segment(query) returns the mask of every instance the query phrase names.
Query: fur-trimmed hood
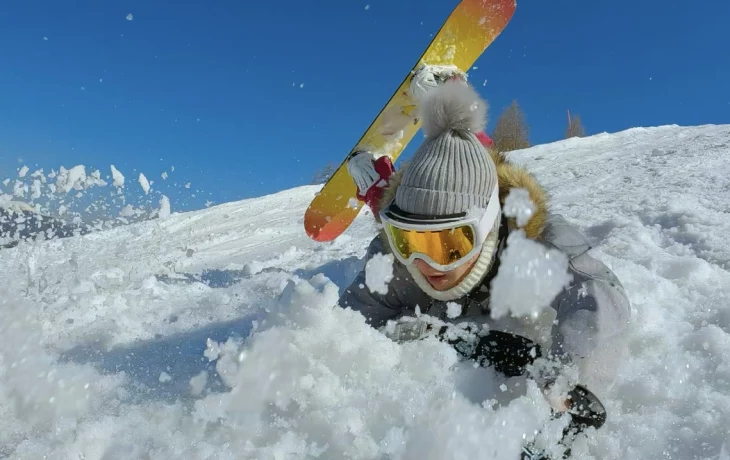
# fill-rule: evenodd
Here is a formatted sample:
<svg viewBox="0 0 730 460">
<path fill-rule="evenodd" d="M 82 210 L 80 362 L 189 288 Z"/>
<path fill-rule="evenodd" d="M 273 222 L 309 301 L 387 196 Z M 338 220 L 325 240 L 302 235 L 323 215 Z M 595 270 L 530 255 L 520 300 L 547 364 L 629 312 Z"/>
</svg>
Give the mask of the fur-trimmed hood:
<svg viewBox="0 0 730 460">
<path fill-rule="evenodd" d="M 524 228 L 527 237 L 531 239 L 540 239 L 545 229 L 548 213 L 548 194 L 533 175 L 523 167 L 510 162 L 505 156 L 494 149 L 489 149 L 489 153 L 497 168 L 499 187 L 499 199 L 503 207 L 511 188 L 523 188 L 527 190 L 532 201 L 536 205 L 536 210 Z M 378 209 L 383 209 L 393 200 L 405 169 L 403 168 L 389 178 L 389 183 L 385 188 L 381 199 L 378 205 Z M 515 218 L 507 218 L 509 231 L 519 228 Z M 379 220 L 377 213 L 375 218 Z"/>
</svg>

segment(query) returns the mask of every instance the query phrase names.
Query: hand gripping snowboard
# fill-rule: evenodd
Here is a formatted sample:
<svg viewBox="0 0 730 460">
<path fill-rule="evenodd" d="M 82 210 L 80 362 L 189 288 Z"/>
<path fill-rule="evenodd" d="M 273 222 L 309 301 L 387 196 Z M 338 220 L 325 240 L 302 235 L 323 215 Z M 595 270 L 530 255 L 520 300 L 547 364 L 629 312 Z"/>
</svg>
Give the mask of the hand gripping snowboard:
<svg viewBox="0 0 730 460">
<path fill-rule="evenodd" d="M 412 76 L 423 66 L 454 66 L 465 73 L 507 25 L 516 8 L 516 0 L 462 0 L 453 11 L 411 71 L 356 145 L 314 199 L 305 213 L 304 224 L 307 234 L 316 241 L 322 242 L 331 241 L 344 232 L 358 214 L 363 203 L 356 199 L 357 188 L 347 169 L 347 161 L 354 152 L 365 150 L 386 154 L 394 162 L 419 129 L 421 123 L 416 114 L 416 100 L 411 97 L 410 84 Z"/>
</svg>

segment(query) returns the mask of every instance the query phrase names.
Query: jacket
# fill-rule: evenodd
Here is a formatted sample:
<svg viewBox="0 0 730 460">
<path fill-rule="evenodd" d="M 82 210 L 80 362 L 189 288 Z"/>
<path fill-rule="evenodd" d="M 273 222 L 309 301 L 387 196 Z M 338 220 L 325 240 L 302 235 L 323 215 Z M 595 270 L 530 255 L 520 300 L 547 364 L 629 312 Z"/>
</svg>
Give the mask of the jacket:
<svg viewBox="0 0 730 460">
<path fill-rule="evenodd" d="M 529 222 L 523 228 L 527 237 L 548 247 L 560 250 L 568 257 L 572 282 L 561 291 L 537 318 L 505 316 L 495 321 L 490 315 L 490 282 L 498 273 L 500 256 L 505 247 L 508 233 L 517 227 L 515 219 L 502 217 L 496 253 L 490 269 L 481 283 L 465 296 L 453 301 L 461 305 L 461 314 L 455 318 L 447 318 L 447 303 L 429 297 L 417 284 L 404 265 L 394 258 L 393 275 L 385 295 L 370 291 L 366 285 L 364 268 L 344 291 L 338 305 L 361 312 L 369 324 L 377 329 L 402 316 L 414 316 L 418 306 L 420 312 L 448 322 L 470 321 L 486 326 L 492 330 L 502 331 L 528 338 L 551 352 L 578 364 L 583 382 L 599 390 L 612 385 L 618 365 L 627 351 L 626 336 L 631 314 L 630 302 L 620 281 L 606 265 L 589 254 L 591 245 L 583 235 L 560 215 L 550 212 L 547 194 L 532 174 L 522 167 L 508 161 L 502 154 L 489 150 L 497 167 L 500 200 L 502 204 L 512 188 L 525 188 L 537 208 Z M 386 237 L 382 232 L 372 240 L 367 250 L 366 261 L 378 253 L 386 254 L 391 252 Z M 392 177 L 383 195 L 380 205 L 385 206 L 394 198 L 403 170 Z"/>
</svg>

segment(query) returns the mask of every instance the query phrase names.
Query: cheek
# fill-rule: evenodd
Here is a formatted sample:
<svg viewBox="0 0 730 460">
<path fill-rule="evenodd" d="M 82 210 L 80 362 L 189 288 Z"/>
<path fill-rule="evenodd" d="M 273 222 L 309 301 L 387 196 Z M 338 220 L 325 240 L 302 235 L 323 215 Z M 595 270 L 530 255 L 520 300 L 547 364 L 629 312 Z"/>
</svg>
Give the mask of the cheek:
<svg viewBox="0 0 730 460">
<path fill-rule="evenodd" d="M 470 265 L 464 265 L 466 266 L 459 267 L 449 273 L 449 278 L 453 280 L 457 280 L 464 276 L 470 269 Z"/>
</svg>

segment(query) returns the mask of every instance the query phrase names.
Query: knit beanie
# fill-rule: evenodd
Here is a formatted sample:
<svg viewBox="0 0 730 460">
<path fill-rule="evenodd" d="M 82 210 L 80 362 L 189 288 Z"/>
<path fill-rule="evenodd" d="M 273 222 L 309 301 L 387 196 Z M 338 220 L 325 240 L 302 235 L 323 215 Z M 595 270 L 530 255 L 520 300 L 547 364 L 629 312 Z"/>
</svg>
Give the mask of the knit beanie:
<svg viewBox="0 0 730 460">
<path fill-rule="evenodd" d="M 496 165 L 476 135 L 486 127 L 486 103 L 470 85 L 457 80 L 446 82 L 431 90 L 421 99 L 420 115 L 426 140 L 419 146 L 404 173 L 395 197 L 395 205 L 406 212 L 426 216 L 439 216 L 466 212 L 472 207 L 486 208 L 497 181 Z"/>
<path fill-rule="evenodd" d="M 429 91 L 421 101 L 420 114 L 426 140 L 419 147 L 404 172 L 394 200 L 397 207 L 408 213 L 432 217 L 468 212 L 474 206 L 485 210 L 498 183 L 496 166 L 477 135 L 485 129 L 487 104 L 470 85 L 460 81 L 448 81 Z M 435 291 L 416 267 L 408 263 L 407 269 L 421 289 L 433 298 L 443 301 L 455 300 L 464 296 L 480 284 L 492 264 L 498 242 L 497 237 L 500 221 L 498 217 L 492 230 L 488 235 L 478 259 L 470 271 L 460 284 L 446 291 Z"/>
</svg>

